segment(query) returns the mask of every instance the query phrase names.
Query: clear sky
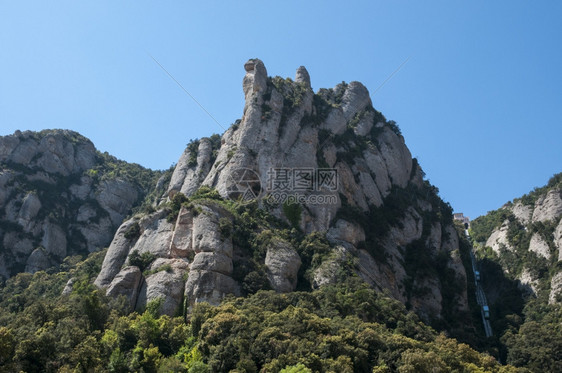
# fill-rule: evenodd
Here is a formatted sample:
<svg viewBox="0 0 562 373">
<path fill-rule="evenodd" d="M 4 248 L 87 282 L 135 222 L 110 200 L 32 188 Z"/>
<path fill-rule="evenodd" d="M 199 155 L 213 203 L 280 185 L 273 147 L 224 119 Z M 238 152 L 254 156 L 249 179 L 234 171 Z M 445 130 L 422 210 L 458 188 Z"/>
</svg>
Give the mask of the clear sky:
<svg viewBox="0 0 562 373">
<path fill-rule="evenodd" d="M 549 177 L 562 170 L 562 1 L 279 1 L 173 1 L 163 2 L 133 1 L 35 1 L 1 1 L 0 6 L 0 136 L 27 129 L 63 128 L 75 130 L 90 138 L 98 149 L 150 168 L 163 169 L 176 162 L 190 139 L 224 132 L 154 63 L 151 54 L 226 128 L 243 114 L 243 62 L 256 56 L 264 61 L 270 75 L 292 76 L 301 64 L 308 68 L 314 89 L 334 87 L 338 82 L 359 80 L 371 90 L 374 107 L 398 123 L 413 156 L 417 156 L 429 179 L 454 209 L 474 218 L 547 182 Z M 374 92 L 406 59 L 411 58 L 379 91 Z"/>
</svg>

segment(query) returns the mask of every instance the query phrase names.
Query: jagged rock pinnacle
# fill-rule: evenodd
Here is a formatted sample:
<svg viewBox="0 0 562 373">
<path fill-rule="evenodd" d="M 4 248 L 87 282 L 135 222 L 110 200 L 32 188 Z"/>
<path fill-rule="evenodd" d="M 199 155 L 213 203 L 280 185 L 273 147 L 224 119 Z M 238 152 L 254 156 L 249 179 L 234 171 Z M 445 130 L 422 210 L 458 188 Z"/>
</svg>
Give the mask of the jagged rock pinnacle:
<svg viewBox="0 0 562 373">
<path fill-rule="evenodd" d="M 243 80 L 243 88 L 245 96 L 246 102 L 255 92 L 264 92 L 267 87 L 267 71 L 262 61 L 258 59 L 249 59 L 244 65 L 244 69 L 246 70 L 246 74 Z"/>
<path fill-rule="evenodd" d="M 311 84 L 310 81 L 310 76 L 307 70 L 304 66 L 300 66 L 297 70 L 295 78 L 296 83 L 305 83 L 309 88 Z"/>
</svg>

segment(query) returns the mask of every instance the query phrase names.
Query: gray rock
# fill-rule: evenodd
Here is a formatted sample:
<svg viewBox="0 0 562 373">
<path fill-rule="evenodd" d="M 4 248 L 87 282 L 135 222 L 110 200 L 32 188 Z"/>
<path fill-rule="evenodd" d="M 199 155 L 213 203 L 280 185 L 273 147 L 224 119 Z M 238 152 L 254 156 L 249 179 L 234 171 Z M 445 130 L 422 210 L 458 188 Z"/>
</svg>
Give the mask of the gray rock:
<svg viewBox="0 0 562 373">
<path fill-rule="evenodd" d="M 562 261 L 562 219 L 556 228 L 553 235 L 554 239 L 553 241 L 555 246 L 558 250 L 559 255 L 558 260 L 558 261 Z"/>
<path fill-rule="evenodd" d="M 43 225 L 43 236 L 41 244 L 49 254 L 53 255 L 61 259 L 66 257 L 67 249 L 67 241 L 65 232 L 57 225 L 49 222 Z"/>
<path fill-rule="evenodd" d="M 190 168 L 189 161 L 191 154 L 187 147 L 182 154 L 175 167 L 170 181 L 167 193 L 171 199 L 175 194 L 181 190 L 182 186 L 186 180 L 186 176 L 187 172 Z"/>
<path fill-rule="evenodd" d="M 549 295 L 549 304 L 561 303 L 557 299 L 562 296 L 562 272 L 558 272 L 552 277 L 551 282 L 551 289 Z"/>
<path fill-rule="evenodd" d="M 18 223 L 23 227 L 25 231 L 29 231 L 29 229 L 33 223 L 33 219 L 37 216 L 37 214 L 41 208 L 41 203 L 39 199 L 35 193 L 28 193 L 23 200 L 21 208 L 19 212 Z"/>
<path fill-rule="evenodd" d="M 92 179 L 88 176 L 82 176 L 80 179 L 80 184 L 74 184 L 69 187 L 69 189 L 72 194 L 73 195 L 79 199 L 84 200 L 89 196 L 92 191 Z"/>
<path fill-rule="evenodd" d="M 539 197 L 535 203 L 535 206 L 532 218 L 532 222 L 544 222 L 558 218 L 562 215 L 562 202 L 561 191 L 558 189 L 550 189 L 547 194 Z"/>
<path fill-rule="evenodd" d="M 295 82 L 305 84 L 308 88 L 311 85 L 310 76 L 307 70 L 304 66 L 300 66 L 296 71 Z"/>
<path fill-rule="evenodd" d="M 243 80 L 243 88 L 245 95 L 246 103 L 250 102 L 249 98 L 258 93 L 264 94 L 267 88 L 267 77 L 268 77 L 266 69 L 262 61 L 258 59 L 251 59 L 245 63 L 244 68 L 246 70 L 246 74 Z"/>
<path fill-rule="evenodd" d="M 185 297 L 189 312 L 195 303 L 207 302 L 213 305 L 218 305 L 225 295 L 229 294 L 240 295 L 240 289 L 238 284 L 229 276 L 213 271 L 203 271 L 195 270 L 189 272 L 189 276 L 185 286 Z"/>
<path fill-rule="evenodd" d="M 348 86 L 343 96 L 342 101 L 342 108 L 345 119 L 347 121 L 351 120 L 355 115 L 363 110 L 368 106 L 371 105 L 371 100 L 369 96 L 369 92 L 365 86 L 359 82 L 353 80 Z"/>
<path fill-rule="evenodd" d="M 294 248 L 288 243 L 284 241 L 275 241 L 268 247 L 265 260 L 265 265 L 267 269 L 267 277 L 273 289 L 278 292 L 287 292 L 294 291 L 297 285 L 297 277 L 299 269 L 301 265 L 301 261 L 300 257 Z"/>
<path fill-rule="evenodd" d="M 87 222 L 91 219 L 97 217 L 97 212 L 91 204 L 83 204 L 85 205 L 81 205 L 79 209 L 76 217 L 76 221 L 79 222 Z"/>
<path fill-rule="evenodd" d="M 134 224 L 138 224 L 137 220 L 131 219 L 122 224 L 118 229 L 112 241 L 104 258 L 101 270 L 94 283 L 97 287 L 105 288 L 109 285 L 125 263 L 129 251 L 136 241 L 125 238 L 125 234 Z"/>
<path fill-rule="evenodd" d="M 525 292 L 529 295 L 536 296 L 538 289 L 539 284 L 537 279 L 533 278 L 528 268 L 524 268 L 522 272 L 518 278 L 519 282 L 518 287 L 521 290 Z"/>
<path fill-rule="evenodd" d="M 539 255 L 549 260 L 551 256 L 550 249 L 547 243 L 541 236 L 539 233 L 534 233 L 532 237 L 531 238 L 529 246 L 529 250 L 534 252 Z"/>
<path fill-rule="evenodd" d="M 138 193 L 135 187 L 131 184 L 121 179 L 112 179 L 103 182 L 96 198 L 99 203 L 109 214 L 113 224 L 117 225 L 121 223 L 124 218 L 138 198 Z"/>
<path fill-rule="evenodd" d="M 382 155 L 378 150 L 373 148 L 368 148 L 363 154 L 363 156 L 369 169 L 372 175 L 376 175 L 375 182 L 380 193 L 382 197 L 386 197 L 390 192 L 392 184 L 387 168 L 385 161 Z"/>
<path fill-rule="evenodd" d="M 51 267 L 51 263 L 46 252 L 44 248 L 36 248 L 31 254 L 28 258 L 26 263 L 25 272 L 34 273 Z"/>
<path fill-rule="evenodd" d="M 389 238 L 395 243 L 400 246 L 404 246 L 416 240 L 421 238 L 423 226 L 423 220 L 416 210 L 411 207 L 409 207 L 406 211 L 402 220 L 401 218 L 401 225 L 390 228 Z"/>
<path fill-rule="evenodd" d="M 75 284 L 75 278 L 70 278 L 67 282 L 61 294 L 61 295 L 66 296 L 64 295 L 69 295 L 72 293 L 74 282 Z"/>
<path fill-rule="evenodd" d="M 212 252 L 200 252 L 195 255 L 193 262 L 190 267 L 191 270 L 204 270 L 218 272 L 227 275 L 231 275 L 233 270 L 233 266 L 232 259 L 222 253 Z"/>
<path fill-rule="evenodd" d="M 488 239 L 485 244 L 486 247 L 491 247 L 498 255 L 500 252 L 500 248 L 505 247 L 508 251 L 513 251 L 513 248 L 508 241 L 507 236 L 509 226 L 509 222 L 507 219 L 501 226 L 501 227 L 494 230 Z"/>
<path fill-rule="evenodd" d="M 127 300 L 129 308 L 131 311 L 135 308 L 139 291 L 142 281 L 142 274 L 139 268 L 135 266 L 129 266 L 122 269 L 113 279 L 107 288 L 106 295 L 112 297 L 124 296 Z"/>
<path fill-rule="evenodd" d="M 231 239 L 221 237 L 219 226 L 219 214 L 207 206 L 201 206 L 203 212 L 198 214 L 193 220 L 193 249 L 196 253 L 203 252 L 210 252 L 219 253 L 231 258 L 233 248 Z"/>
<path fill-rule="evenodd" d="M 343 113 L 343 109 L 339 108 L 332 108 L 329 113 L 326 120 L 322 124 L 320 128 L 328 130 L 331 134 L 336 135 L 340 135 L 346 130 L 347 126 L 347 120 Z"/>
<path fill-rule="evenodd" d="M 442 232 L 441 225 L 438 221 L 432 224 L 432 225 L 430 233 L 426 241 L 426 246 L 434 250 L 441 248 L 441 244 Z"/>
<path fill-rule="evenodd" d="M 113 225 L 109 217 L 105 217 L 98 220 L 100 221 L 94 223 L 92 222 L 82 225 L 78 226 L 77 228 L 86 239 L 86 245 L 88 252 L 92 252 L 100 250 L 108 246 L 106 245 L 112 241 L 113 231 Z"/>
<path fill-rule="evenodd" d="M 515 203 L 514 203 L 512 207 L 510 208 L 514 215 L 523 225 L 527 225 L 531 220 L 531 218 L 533 211 L 533 206 L 525 205 L 524 205 L 519 201 Z"/>
<path fill-rule="evenodd" d="M 386 264 L 380 263 L 374 260 L 372 256 L 366 251 L 362 249 L 357 251 L 358 263 L 358 275 L 369 284 L 376 289 L 380 291 L 386 291 L 394 298 L 405 303 L 407 299 L 401 288 L 406 275 L 404 268 L 398 262 L 402 260 L 400 252 L 394 247 L 387 249 L 389 255 L 390 263 Z"/>
<path fill-rule="evenodd" d="M 398 137 L 395 133 L 388 128 L 385 128 L 379 138 L 379 146 L 382 157 L 385 162 L 389 177 L 393 184 L 402 188 L 406 187 L 410 178 L 412 167 L 412 159 L 411 154 L 405 145 L 403 139 Z"/>
<path fill-rule="evenodd" d="M 165 258 L 169 256 L 170 244 L 173 232 L 174 225 L 166 221 L 167 212 L 163 210 L 160 210 L 141 219 L 139 222 L 140 229 L 142 233 L 132 248 L 130 252 L 136 251 L 140 254 L 148 251 L 157 257 Z"/>
<path fill-rule="evenodd" d="M 352 82 L 344 90 L 325 91 L 329 105 L 315 105 L 308 72 L 302 67 L 298 69 L 294 82 L 287 80 L 276 86 L 268 83 L 267 70 L 259 59 L 246 62 L 243 85 L 245 104 L 242 120 L 224 133 L 215 161 L 211 165 L 212 150 L 207 140 L 200 140 L 196 164 L 190 164 L 191 153 L 184 151 L 175 169 L 167 193 L 168 198 L 179 192 L 189 195 L 203 185 L 215 188 L 225 199 L 241 196 L 249 190 L 240 190 L 240 176 L 249 172 L 258 175 L 251 191 L 261 198 L 272 190 L 268 177 L 275 168 L 290 169 L 328 167 L 335 168 L 338 173 L 337 190 L 306 190 L 295 193 L 305 197 L 336 196 L 336 201 L 324 204 L 303 203 L 299 228 L 306 233 L 322 230 L 338 248 L 309 276 L 314 287 L 338 281 L 337 273 L 351 256 L 358 256 L 357 273 L 377 290 L 386 291 L 400 301 L 408 301 L 403 285 L 406 277 L 403 254 L 405 246 L 422 237 L 424 223 L 420 211 L 432 211 L 431 203 L 420 199 L 404 211 L 404 218 L 389 228 L 387 236 L 379 238 L 385 253 L 385 263 L 380 263 L 364 250 L 357 250 L 356 245 L 366 239 L 362 226 L 336 218 L 344 196 L 348 204 L 366 212 L 373 207 L 383 207 L 384 201 L 393 188 L 405 188 L 411 184 L 424 188 L 423 172 L 419 166 L 414 170 L 411 155 L 402 138 L 384 122 L 374 123 L 375 113 L 366 110 L 372 104 L 367 89 L 359 82 Z M 191 262 L 184 293 L 188 307 L 202 300 L 217 305 L 226 294 L 240 294 L 239 284 L 231 278 L 234 249 L 231 238 L 221 236 L 219 226 L 220 218 L 231 219 L 229 213 L 211 203 L 202 203 L 198 211 L 182 207 L 175 222 L 167 223 L 164 215 L 142 219 L 141 239 L 126 250 L 150 251 L 158 258 L 151 267 L 160 260 L 180 259 Z M 300 259 L 292 247 L 269 247 L 266 257 L 267 276 L 276 291 L 290 291 L 295 288 Z M 455 271 L 461 281 L 467 279 L 458 254 L 459 241 L 454 227 L 434 224 L 425 243 L 432 256 L 443 250 L 450 255 L 448 266 Z M 410 299 L 423 315 L 439 317 L 441 309 L 441 291 L 437 277 L 417 281 L 417 286 L 429 288 L 428 298 Z M 353 152 L 354 160 L 347 154 L 354 140 L 342 136 L 353 118 L 355 136 L 378 135 L 364 144 L 355 139 L 356 145 L 363 153 Z M 158 296 L 169 297 L 163 287 L 151 294 L 149 279 L 141 289 L 137 307 Z M 467 310 L 466 291 L 458 293 L 458 310 Z M 272 213 L 281 219 L 285 218 L 281 204 L 270 207 Z M 157 284 L 166 283 L 166 273 L 152 274 Z M 294 101 L 283 99 L 289 90 L 293 96 Z"/>
<path fill-rule="evenodd" d="M 29 256 L 34 249 L 32 241 L 28 238 L 22 237 L 16 232 L 12 231 L 5 234 L 3 240 L 3 247 L 18 256 Z"/>
<path fill-rule="evenodd" d="M 374 113 L 370 111 L 359 121 L 359 122 L 354 130 L 355 134 L 359 136 L 364 136 L 368 135 L 372 128 L 374 124 Z"/>
<path fill-rule="evenodd" d="M 442 239 L 442 244 L 441 249 L 444 251 L 451 252 L 459 249 L 459 240 L 458 235 L 453 225 L 447 225 L 442 228 L 445 235 Z"/>
<path fill-rule="evenodd" d="M 38 166 L 49 173 L 56 174 L 60 174 L 67 177 L 74 169 L 74 148 L 71 143 L 67 141 L 62 134 L 57 132 L 57 133 L 50 134 L 42 138 L 39 143 L 39 153 L 42 154 L 37 161 Z"/>
<path fill-rule="evenodd" d="M 10 278 L 10 272 L 7 265 L 6 260 L 4 256 L 0 254 L 0 276 L 1 276 L 6 279 Z"/>
<path fill-rule="evenodd" d="M 208 138 L 202 138 L 199 144 L 197 158 L 197 163 L 195 167 L 188 168 L 186 171 L 185 181 L 181 187 L 181 191 L 184 195 L 189 196 L 199 189 L 206 176 L 209 172 L 212 165 L 211 160 L 213 153 L 212 144 Z"/>
<path fill-rule="evenodd" d="M 338 162 L 335 166 L 336 171 L 337 170 L 339 186 L 338 191 L 343 194 L 344 194 L 348 202 L 353 204 L 357 206 L 364 211 L 368 211 L 369 207 L 364 193 L 356 182 L 352 171 L 347 163 L 342 162 Z"/>
<path fill-rule="evenodd" d="M 469 312 L 469 308 L 467 290 L 466 286 L 467 282 L 466 271 L 461 258 L 460 252 L 458 249 L 450 252 L 450 258 L 447 264 L 448 268 L 452 269 L 456 276 L 462 283 L 462 289 L 458 295 L 457 293 L 457 310 L 463 312 Z"/>
<path fill-rule="evenodd" d="M 191 209 L 183 207 L 180 210 L 171 239 L 170 248 L 170 254 L 174 257 L 185 258 L 194 253 L 193 248 L 193 221 L 194 217 Z"/>
<path fill-rule="evenodd" d="M 160 313 L 172 316 L 182 313 L 184 286 L 185 281 L 184 276 L 188 271 L 188 263 L 180 259 L 159 259 L 151 266 L 151 270 L 156 270 L 157 272 L 147 276 L 140 290 L 136 306 L 137 311 L 142 311 L 150 301 L 162 299 L 162 303 L 160 309 Z M 170 269 L 167 270 L 157 270 L 164 266 Z"/>
<path fill-rule="evenodd" d="M 338 219 L 334 227 L 330 228 L 327 234 L 328 239 L 336 242 L 340 241 L 344 241 L 350 243 L 355 246 L 360 242 L 365 241 L 365 233 L 362 227 L 354 223 L 352 223 L 342 219 Z"/>
</svg>

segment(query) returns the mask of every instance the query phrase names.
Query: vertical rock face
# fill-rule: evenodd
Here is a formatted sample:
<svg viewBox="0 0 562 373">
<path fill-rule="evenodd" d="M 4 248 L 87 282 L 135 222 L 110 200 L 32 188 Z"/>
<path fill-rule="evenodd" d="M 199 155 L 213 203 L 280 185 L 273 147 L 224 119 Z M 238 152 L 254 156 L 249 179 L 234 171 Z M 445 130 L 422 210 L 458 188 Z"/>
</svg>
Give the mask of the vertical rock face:
<svg viewBox="0 0 562 373">
<path fill-rule="evenodd" d="M 374 109 L 367 88 L 358 82 L 342 83 L 332 89 L 321 89 L 316 93 L 312 92 L 309 72 L 303 67 L 299 67 L 294 80 L 268 76 L 262 60 L 251 59 L 244 66 L 243 90 L 245 98 L 243 117 L 226 131 L 219 143 L 211 139 L 203 139 L 190 144 L 177 163 L 166 194 L 172 200 L 179 192 L 189 197 L 202 187 L 214 188 L 225 199 L 257 199 L 260 206 L 282 220 L 308 234 L 319 232 L 326 234 L 333 251 L 313 268 L 305 268 L 311 287 L 337 282 L 346 267 L 377 289 L 387 291 L 428 318 L 440 318 L 443 299 L 441 292 L 444 281 L 456 281 L 466 290 L 454 295 L 459 313 L 467 311 L 466 276 L 459 254 L 458 237 L 450 219 L 451 211 L 436 195 L 431 186 L 423 180 L 423 171 L 413 159 L 397 127 Z M 180 209 L 174 222 L 167 222 L 164 209 L 137 222 L 129 221 L 120 228 L 109 249 L 101 272 L 96 281 L 97 286 L 121 289 L 137 282 L 127 280 L 129 259 L 133 253 L 151 253 L 154 258 L 182 263 L 167 271 L 154 273 L 155 263 L 143 272 L 142 286 L 126 295 L 137 308 L 159 297 L 166 298 L 165 312 L 170 314 L 183 297 L 187 310 L 196 302 L 206 301 L 216 305 L 226 294 L 240 294 L 243 288 L 239 274 L 242 248 L 234 245 L 232 239 L 221 233 L 225 222 L 234 223 L 229 213 L 217 204 L 207 202 Z M 298 284 L 302 259 L 287 241 L 273 240 L 267 248 L 262 262 L 245 280 L 246 286 L 259 284 L 265 277 L 270 287 L 280 292 L 293 291 Z M 434 264 L 438 255 L 446 257 L 442 270 L 453 269 L 454 276 L 446 279 L 436 271 L 423 271 L 413 258 L 420 256 Z M 125 239 L 125 233 L 133 223 L 140 227 L 139 238 Z"/>
<path fill-rule="evenodd" d="M 542 196 L 536 201 L 534 209 L 532 218 L 533 222 L 543 222 L 547 221 L 552 220 L 558 217 L 562 214 L 562 200 L 561 193 L 560 189 L 550 189 L 546 194 Z"/>
<path fill-rule="evenodd" d="M 295 249 L 290 246 L 287 242 L 278 241 L 273 243 L 267 250 L 265 261 L 265 265 L 267 268 L 267 275 L 270 283 L 276 292 L 289 292 L 294 291 L 297 285 L 297 276 L 301 263 L 301 259 Z"/>
<path fill-rule="evenodd" d="M 14 135 L 0 137 L 0 228 L 0 276 L 6 278 L 22 271 L 34 272 L 58 265 L 66 255 L 84 254 L 107 247 L 115 230 L 139 199 L 139 187 L 129 180 L 116 176 L 118 170 L 113 170 L 114 175 L 110 176 L 104 156 L 98 153 L 91 142 L 77 133 L 64 130 L 47 130 L 40 132 L 18 131 Z M 125 163 L 114 159 L 113 165 Z M 130 167 L 140 169 L 140 165 Z"/>
</svg>

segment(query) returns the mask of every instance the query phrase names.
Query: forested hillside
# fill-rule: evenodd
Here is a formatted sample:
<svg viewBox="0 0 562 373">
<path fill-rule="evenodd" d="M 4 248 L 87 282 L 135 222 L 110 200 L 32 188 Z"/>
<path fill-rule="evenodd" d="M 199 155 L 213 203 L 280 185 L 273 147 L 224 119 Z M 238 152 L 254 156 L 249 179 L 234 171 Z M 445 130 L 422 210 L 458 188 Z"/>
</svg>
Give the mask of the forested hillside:
<svg viewBox="0 0 562 373">
<path fill-rule="evenodd" d="M 562 173 L 554 175 L 544 187 L 536 188 L 531 192 L 506 204 L 501 208 L 476 219 L 471 224 L 471 235 L 474 241 L 482 275 L 482 281 L 490 303 L 492 324 L 503 361 L 538 372 L 562 370 L 562 309 L 561 305 L 562 277 Z"/>
<path fill-rule="evenodd" d="M 324 287 L 318 291 L 281 294 L 270 291 L 260 291 L 246 298 L 228 298 L 217 308 L 201 302 L 187 319 L 182 316 L 159 316 L 159 301 L 151 302 L 143 313 L 128 313 L 124 298 L 110 299 L 90 284 L 100 267 L 104 252 L 91 254 L 86 261 L 78 262 L 69 257 L 62 265 L 63 271 L 55 274 L 40 272 L 34 274 L 22 273 L 8 280 L 0 292 L 0 370 L 7 372 L 140 372 L 394 372 L 517 372 L 513 367 L 500 366 L 495 359 L 434 331 L 400 303 L 374 291 L 357 279 L 350 279 L 338 285 Z M 69 278 L 75 278 L 73 290 L 61 295 Z"/>
</svg>

